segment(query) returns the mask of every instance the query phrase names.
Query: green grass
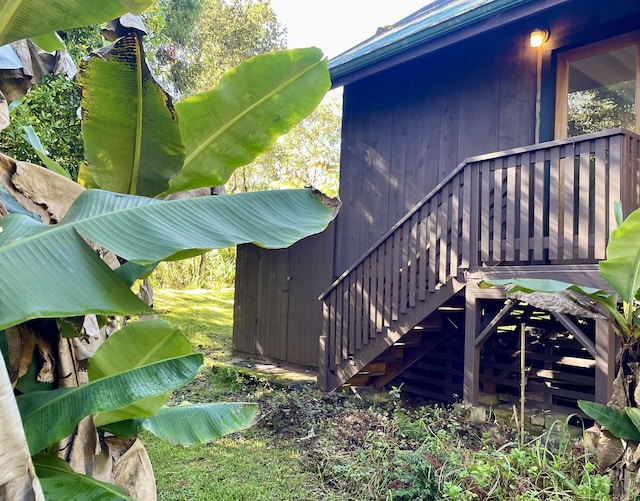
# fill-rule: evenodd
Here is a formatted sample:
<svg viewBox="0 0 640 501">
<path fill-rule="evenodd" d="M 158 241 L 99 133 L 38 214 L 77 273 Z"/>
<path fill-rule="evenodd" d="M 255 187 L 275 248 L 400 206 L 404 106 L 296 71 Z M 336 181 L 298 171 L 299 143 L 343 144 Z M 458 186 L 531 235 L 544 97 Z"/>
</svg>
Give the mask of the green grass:
<svg viewBox="0 0 640 501">
<path fill-rule="evenodd" d="M 306 500 L 323 499 L 321 483 L 318 476 L 306 470 L 300 459 L 300 453 L 290 447 L 275 447 L 266 441 L 264 431 L 252 430 L 223 438 L 210 444 L 185 448 L 168 444 L 149 434 L 142 436 L 154 468 L 159 501 L 203 500 Z M 184 291 L 159 289 L 154 291 L 155 308 L 162 318 L 177 326 L 192 342 L 196 351 L 205 353 L 205 366 L 200 375 L 188 386 L 173 393 L 173 403 L 187 400 L 193 403 L 232 400 L 262 401 L 273 390 L 272 383 L 260 376 L 226 364 L 231 357 L 232 318 L 233 314 L 233 289 Z"/>
<path fill-rule="evenodd" d="M 205 364 L 211 366 L 215 362 L 227 362 L 231 357 L 231 342 L 233 319 L 233 304 L 234 292 L 233 288 L 226 288 L 215 291 L 207 290 L 188 290 L 190 291 L 160 289 L 154 291 L 154 305 L 161 318 L 167 320 L 180 329 L 190 340 L 194 346 L 194 350 L 205 354 Z"/>
<path fill-rule="evenodd" d="M 143 437 L 154 466 L 159 501 L 259 500 L 292 499 L 306 500 L 321 499 L 310 492 L 309 487 L 319 483 L 314 475 L 304 471 L 298 452 L 288 449 L 273 448 L 264 441 L 257 438 L 235 437 L 226 437 L 206 446 L 195 446 L 188 448 L 174 447 L 145 436 Z"/>
</svg>

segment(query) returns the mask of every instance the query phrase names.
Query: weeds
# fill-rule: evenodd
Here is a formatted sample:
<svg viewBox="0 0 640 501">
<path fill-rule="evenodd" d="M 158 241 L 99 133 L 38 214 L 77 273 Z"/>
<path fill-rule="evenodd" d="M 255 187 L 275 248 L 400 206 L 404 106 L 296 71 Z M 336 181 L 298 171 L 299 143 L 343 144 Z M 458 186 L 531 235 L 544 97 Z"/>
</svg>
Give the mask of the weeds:
<svg viewBox="0 0 640 501">
<path fill-rule="evenodd" d="M 175 403 L 182 400 L 199 401 L 243 400 L 261 402 L 263 419 L 252 429 L 208 445 L 186 449 L 166 446 L 151 437 L 145 437 L 158 477 L 159 498 L 163 500 L 202 499 L 266 499 L 347 501 L 472 500 L 559 501 L 568 500 L 603 501 L 609 499 L 610 483 L 608 478 L 598 472 L 590 456 L 570 434 L 568 422 L 558 422 L 542 436 L 530 438 L 521 445 L 515 429 L 494 421 L 482 425 L 474 424 L 461 406 L 446 407 L 435 405 L 418 406 L 402 399 L 402 388 L 391 388 L 391 402 L 380 404 L 357 398 L 351 393 L 321 393 L 312 382 L 290 384 L 247 370 L 224 364 L 230 354 L 232 291 L 217 293 L 158 291 L 157 302 L 166 315 L 175 316 L 184 332 L 207 354 L 208 366 L 192 385 L 173 395 Z"/>
<path fill-rule="evenodd" d="M 570 435 L 568 423 L 557 423 L 553 429 L 520 447 L 512 429 L 494 423 L 482 427 L 469 423 L 462 408 L 428 406 L 409 411 L 397 406 L 392 412 L 372 408 L 367 410 L 367 418 L 357 420 L 370 427 L 365 440 L 354 449 L 347 446 L 351 442 L 345 434 L 349 428 L 347 419 L 339 424 L 341 431 L 316 444 L 316 449 L 308 454 L 318 459 L 318 467 L 323 473 L 323 482 L 335 491 L 348 493 L 349 498 L 368 500 L 386 499 L 401 500 L 494 500 L 514 499 L 518 501 L 541 500 L 609 500 L 610 483 L 608 477 L 598 474 L 588 455 Z M 356 427 L 352 434 L 359 437 L 362 432 Z"/>
</svg>

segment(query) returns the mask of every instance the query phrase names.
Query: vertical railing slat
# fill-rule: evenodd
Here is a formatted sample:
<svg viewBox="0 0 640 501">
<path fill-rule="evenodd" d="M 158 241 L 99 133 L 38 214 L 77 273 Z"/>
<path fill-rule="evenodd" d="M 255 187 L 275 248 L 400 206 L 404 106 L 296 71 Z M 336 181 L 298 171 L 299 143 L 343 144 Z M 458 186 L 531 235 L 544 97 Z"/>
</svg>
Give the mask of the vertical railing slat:
<svg viewBox="0 0 640 501">
<path fill-rule="evenodd" d="M 385 240 L 384 278 L 385 282 L 384 303 L 384 318 L 391 321 L 392 315 L 392 283 L 394 275 L 393 250 L 394 236 L 392 235 Z"/>
<path fill-rule="evenodd" d="M 343 344 L 344 340 L 343 317 L 342 311 L 345 300 L 343 296 L 344 290 L 344 281 L 341 281 L 336 288 L 336 337 L 334 357 L 336 367 L 341 365 L 343 358 Z"/>
<path fill-rule="evenodd" d="M 520 253 L 519 257 L 522 262 L 529 262 L 529 231 L 530 189 L 530 158 L 529 153 L 523 153 L 521 157 L 521 170 L 520 193 L 520 237 L 519 241 Z"/>
<path fill-rule="evenodd" d="M 595 173 L 595 197 L 594 206 L 594 259 L 604 259 L 606 256 L 606 241 L 602 236 L 607 234 L 607 213 L 613 207 L 607 207 L 606 199 L 607 189 L 607 171 L 606 167 L 607 143 L 606 138 L 598 138 L 595 143 L 594 167 Z"/>
<path fill-rule="evenodd" d="M 438 284 L 446 284 L 447 280 L 447 243 L 448 233 L 450 226 L 450 211 L 449 207 L 450 201 L 449 191 L 450 193 L 450 187 L 447 183 L 441 190 L 441 202 L 439 210 L 438 223 L 438 228 L 437 233 L 439 237 L 439 248 L 438 257 L 439 261 L 438 272 Z"/>
<path fill-rule="evenodd" d="M 366 342 L 368 343 L 376 337 L 377 314 L 378 303 L 377 298 L 378 291 L 377 276 L 378 268 L 377 259 L 378 261 L 379 246 L 371 255 L 369 264 L 370 268 L 370 283 L 367 298 L 369 305 L 369 310 L 367 320 Z"/>
<path fill-rule="evenodd" d="M 493 175 L 494 192 L 493 199 L 493 238 L 492 255 L 491 262 L 502 262 L 503 224 L 503 159 L 496 159 Z"/>
<path fill-rule="evenodd" d="M 405 222 L 399 229 L 399 234 L 400 232 L 402 240 L 401 251 L 401 267 L 402 271 L 400 276 L 399 307 L 399 312 L 404 315 L 407 311 L 408 289 L 409 276 L 410 272 L 409 267 L 409 263 L 410 259 L 409 254 L 409 222 Z"/>
<path fill-rule="evenodd" d="M 471 245 L 472 237 L 472 227 L 476 226 L 472 219 L 475 208 L 472 209 L 472 186 L 472 173 L 474 164 L 468 164 L 465 168 L 462 174 L 463 178 L 462 203 L 462 234 L 461 250 L 462 254 L 461 259 L 461 267 L 464 269 L 469 269 L 472 255 Z"/>
<path fill-rule="evenodd" d="M 479 247 L 480 217 L 479 213 L 480 209 L 480 200 L 479 193 L 481 181 L 480 176 L 480 163 L 476 162 L 469 166 L 470 176 L 469 190 L 467 195 L 470 199 L 469 230 L 468 242 L 469 254 L 469 268 L 474 268 L 480 265 L 479 258 L 480 251 Z"/>
<path fill-rule="evenodd" d="M 622 174 L 621 170 L 622 154 L 622 141 L 620 136 L 614 136 L 609 139 L 609 183 L 610 203 L 620 200 L 623 204 L 624 216 L 626 217 L 630 211 L 627 200 L 622 195 Z M 616 228 L 615 215 L 612 210 L 609 220 L 609 230 L 611 231 Z"/>
<path fill-rule="evenodd" d="M 532 156 L 531 160 L 535 160 L 534 173 L 534 193 L 533 204 L 531 207 L 534 223 L 533 234 L 534 260 L 541 261 L 544 257 L 543 251 L 544 247 L 544 219 L 545 215 L 544 206 L 545 191 L 544 150 L 537 150 Z"/>
<path fill-rule="evenodd" d="M 481 212 L 481 230 L 479 236 L 481 244 L 481 261 L 489 261 L 490 257 L 489 253 L 490 231 L 490 209 L 491 205 L 490 194 L 490 161 L 483 161 L 481 164 L 481 182 L 480 207 L 484 208 Z"/>
<path fill-rule="evenodd" d="M 346 289 L 347 296 L 345 305 L 348 309 L 346 328 L 348 341 L 346 345 L 347 347 L 346 354 L 343 359 L 349 358 L 355 351 L 355 339 L 356 335 L 355 328 L 357 286 L 357 274 L 353 273 L 349 277 Z"/>
<path fill-rule="evenodd" d="M 565 151 L 565 155 L 561 163 L 564 177 L 563 209 L 562 213 L 564 217 L 563 232 L 563 258 L 566 260 L 573 260 L 574 254 L 574 196 L 575 162 L 574 143 L 566 144 Z"/>
<path fill-rule="evenodd" d="M 420 218 L 419 245 L 420 258 L 418 264 L 419 271 L 418 272 L 419 279 L 418 286 L 418 298 L 421 302 L 426 300 L 428 284 L 427 267 L 428 269 L 428 237 L 429 233 L 428 222 L 428 210 L 431 204 L 427 203 L 419 210 Z"/>
<path fill-rule="evenodd" d="M 580 143 L 579 167 L 578 214 L 578 258 L 585 258 L 589 257 L 589 218 L 590 208 L 592 201 L 590 194 L 590 141 L 584 141 Z"/>
<path fill-rule="evenodd" d="M 451 209 L 451 213 L 449 218 L 451 230 L 450 231 L 450 244 L 448 252 L 449 260 L 449 275 L 452 277 L 456 277 L 458 273 L 459 249 L 459 232 L 461 197 L 461 186 L 460 184 L 462 176 L 458 174 L 452 179 Z"/>
<path fill-rule="evenodd" d="M 377 286 L 377 292 L 376 323 L 375 336 L 383 332 L 384 319 L 389 317 L 384 317 L 385 309 L 385 283 L 386 275 L 385 271 L 386 261 L 386 240 L 378 248 Z"/>
<path fill-rule="evenodd" d="M 399 296 L 401 276 L 401 270 L 402 266 L 401 259 L 401 231 L 394 232 L 393 238 L 392 274 L 391 278 L 392 282 L 392 288 L 391 321 L 397 321 L 399 317 L 398 315 L 399 303 Z"/>
<path fill-rule="evenodd" d="M 328 300 L 328 314 L 329 316 L 324 319 L 328 326 L 328 351 L 329 369 L 330 371 L 334 369 L 336 365 L 336 326 L 337 312 L 336 308 L 337 302 L 337 298 L 336 289 L 333 289 L 330 294 Z"/>
<path fill-rule="evenodd" d="M 411 263 L 411 267 L 409 271 L 409 287 L 408 285 L 409 292 L 408 305 L 411 309 L 416 307 L 416 285 L 417 281 L 418 265 L 417 261 L 419 249 L 418 249 L 419 213 L 416 213 L 411 217 L 409 226 L 410 230 L 409 237 L 409 246 L 408 246 Z"/>
<path fill-rule="evenodd" d="M 437 223 L 436 218 L 438 206 L 435 200 L 432 200 L 431 209 L 428 218 L 429 246 L 429 250 L 428 255 L 429 259 L 428 276 L 428 291 L 435 291 L 436 283 L 436 249 Z"/>
<path fill-rule="evenodd" d="M 505 261 L 510 262 L 515 261 L 516 217 L 516 177 L 517 173 L 515 165 L 516 155 L 509 155 L 505 162 L 506 172 L 507 170 L 506 207 L 505 244 Z"/>
<path fill-rule="evenodd" d="M 550 181 L 549 192 L 549 260 L 558 260 L 559 232 L 559 210 L 560 212 L 559 201 L 560 177 L 560 152 L 559 147 L 553 147 L 550 151 L 550 158 L 549 181 Z"/>
<path fill-rule="evenodd" d="M 363 320 L 365 307 L 364 300 L 364 265 L 367 261 L 367 258 L 356 268 L 355 281 L 355 306 L 353 312 L 355 318 L 353 322 L 355 334 L 355 343 L 352 350 L 354 353 L 362 348 L 363 330 L 364 327 Z"/>
</svg>

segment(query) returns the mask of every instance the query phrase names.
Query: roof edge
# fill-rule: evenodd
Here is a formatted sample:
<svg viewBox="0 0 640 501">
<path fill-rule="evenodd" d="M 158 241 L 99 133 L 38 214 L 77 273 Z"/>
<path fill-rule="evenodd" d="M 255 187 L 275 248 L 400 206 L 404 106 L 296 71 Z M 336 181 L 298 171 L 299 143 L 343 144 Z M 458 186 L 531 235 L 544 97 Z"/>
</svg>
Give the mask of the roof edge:
<svg viewBox="0 0 640 501">
<path fill-rule="evenodd" d="M 392 60 L 395 56 L 408 52 L 482 21 L 490 17 L 516 8 L 525 4 L 531 4 L 534 0 L 496 0 L 488 4 L 482 5 L 454 17 L 445 20 L 433 26 L 422 29 L 405 37 L 398 37 L 398 33 L 392 33 L 375 36 L 338 56 L 329 61 L 329 68 L 333 89 L 359 79 L 366 75 L 356 76 L 357 73 L 363 73 L 366 69 L 385 62 L 381 70 L 400 63 Z M 552 0 L 545 2 L 536 2 L 535 11 L 545 10 L 553 6 L 563 3 L 569 0 Z M 429 51 L 425 50 L 412 54 L 412 59 Z M 375 41 L 384 44 L 377 48 L 371 44 Z M 503 25 L 514 20 L 504 18 Z M 397 26 L 401 27 L 406 18 L 398 22 Z M 388 38 L 388 44 L 383 42 Z M 367 46 L 372 46 L 367 52 Z M 478 33 L 486 31 L 482 29 Z M 357 54 L 364 51 L 361 55 Z"/>
</svg>

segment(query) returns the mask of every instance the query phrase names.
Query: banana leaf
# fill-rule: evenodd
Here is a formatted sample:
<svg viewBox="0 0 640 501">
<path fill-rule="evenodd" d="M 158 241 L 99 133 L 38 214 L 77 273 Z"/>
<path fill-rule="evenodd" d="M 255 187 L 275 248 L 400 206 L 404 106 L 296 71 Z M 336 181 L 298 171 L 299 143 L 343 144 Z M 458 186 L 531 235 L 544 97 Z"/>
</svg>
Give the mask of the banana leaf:
<svg viewBox="0 0 640 501">
<path fill-rule="evenodd" d="M 632 304 L 634 299 L 640 288 L 640 248 L 638 236 L 640 232 L 640 210 L 636 210 L 629 215 L 620 226 L 611 233 L 606 252 L 607 259 L 599 262 L 599 269 L 602 277 L 621 297 L 628 304 Z"/>
<path fill-rule="evenodd" d="M 271 147 L 279 136 L 288 131 L 316 108 L 331 85 L 326 60 L 318 48 L 309 48 L 275 52 L 256 56 L 244 62 L 224 75 L 215 89 L 188 98 L 175 104 L 180 121 L 182 134 L 187 151 L 183 169 L 170 183 L 170 189 L 164 194 L 206 186 L 223 185 L 236 168 L 247 164 Z"/>
<path fill-rule="evenodd" d="M 182 168 L 185 152 L 177 116 L 172 104 L 171 98 L 154 78 L 146 61 L 141 36 L 136 33 L 130 33 L 109 46 L 94 52 L 80 67 L 79 81 L 82 91 L 81 107 L 83 111 L 82 130 L 89 167 L 93 179 L 100 188 L 121 193 L 155 196 L 168 189 L 169 182 Z"/>
<path fill-rule="evenodd" d="M 181 387 L 194 378 L 203 362 L 203 356 L 199 353 L 161 361 L 118 374 L 106 377 L 75 388 L 64 388 L 51 391 L 33 392 L 16 397 L 31 455 L 35 454 L 70 434 L 85 416 L 101 412 L 119 409 L 140 399 L 158 395 Z"/>
<path fill-rule="evenodd" d="M 120 436 L 129 436 L 138 434 L 142 430 L 146 430 L 167 442 L 184 446 L 207 443 L 227 434 L 243 430 L 255 424 L 260 416 L 259 404 L 250 403 L 225 403 L 194 404 L 186 404 L 173 407 L 164 407 L 154 416 L 147 418 L 139 418 L 111 424 L 105 428 L 109 431 Z"/>
<path fill-rule="evenodd" d="M 156 362 L 192 353 L 192 346 L 189 340 L 176 328 L 166 321 L 162 320 L 150 320 L 131 323 L 113 334 L 100 346 L 89 360 L 88 365 L 89 380 L 93 381 Z M 137 401 L 133 404 L 117 410 L 108 412 L 100 412 L 94 416 L 94 423 L 98 426 L 134 418 L 151 416 L 160 410 L 171 394 L 167 393 Z"/>
<path fill-rule="evenodd" d="M 87 190 L 78 197 L 63 220 L 58 225 L 46 225 L 19 214 L 12 214 L 0 219 L 0 260 L 3 264 L 3 272 L 0 276 L 0 330 L 32 318 L 46 318 L 94 313 L 121 315 L 149 312 L 149 308 L 130 291 L 127 284 L 108 268 L 84 241 L 84 237 L 123 258 L 143 265 L 184 256 L 184 252 L 198 253 L 205 249 L 226 247 L 240 243 L 253 242 L 272 248 L 286 247 L 306 236 L 322 231 L 335 215 L 336 208 L 325 204 L 320 196 L 310 190 L 285 190 L 167 201 L 116 194 L 99 190 Z"/>
<path fill-rule="evenodd" d="M 625 412 L 626 414 L 629 418 L 640 434 L 640 408 L 636 407 L 625 407 Z"/>
<path fill-rule="evenodd" d="M 65 50 L 66 46 L 63 40 L 56 32 L 51 32 L 40 35 L 32 36 L 31 35 L 30 39 L 36 46 L 47 52 L 54 52 L 58 50 Z"/>
<path fill-rule="evenodd" d="M 0 0 L 0 46 L 18 40 L 57 31 L 96 24 L 116 18 L 128 12 L 138 14 L 152 4 L 154 0 Z"/>
<path fill-rule="evenodd" d="M 46 152 L 39 138 L 34 129 L 31 125 L 21 126 L 22 133 L 21 136 L 25 141 L 31 145 L 42 162 L 44 166 L 60 175 L 70 178 L 68 173 L 60 164 L 49 157 Z"/>
<path fill-rule="evenodd" d="M 613 436 L 627 440 L 640 441 L 640 430 L 634 423 L 628 414 L 617 410 L 600 403 L 578 400 L 578 406 L 583 412 L 609 431 Z"/>
<path fill-rule="evenodd" d="M 82 499 L 89 500 L 112 501 L 133 501 L 122 488 L 111 484 L 99 481 L 91 477 L 77 473 L 63 460 L 50 454 L 37 454 L 32 458 L 46 499 L 55 500 L 78 500 Z"/>
</svg>

